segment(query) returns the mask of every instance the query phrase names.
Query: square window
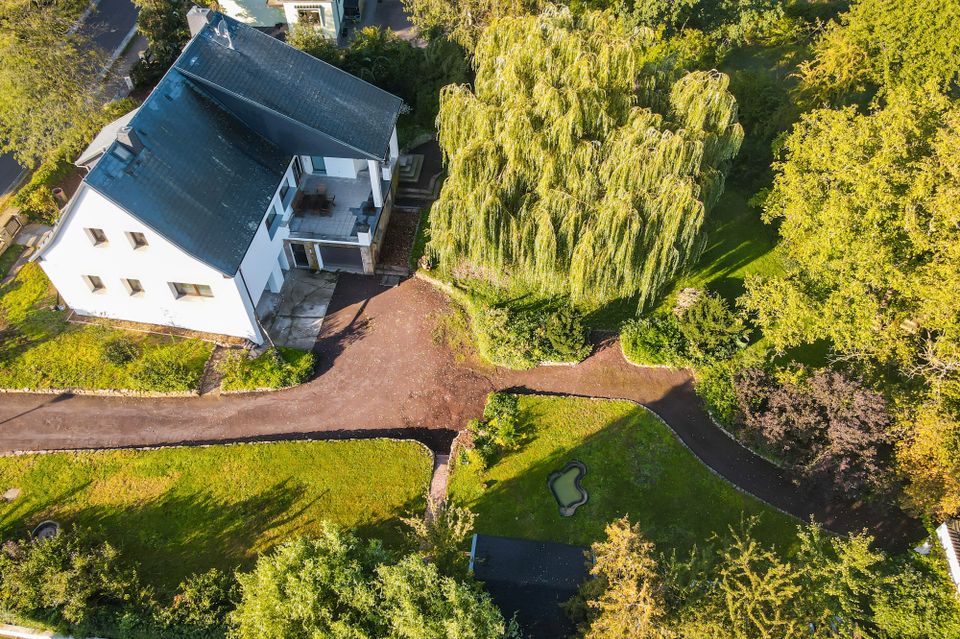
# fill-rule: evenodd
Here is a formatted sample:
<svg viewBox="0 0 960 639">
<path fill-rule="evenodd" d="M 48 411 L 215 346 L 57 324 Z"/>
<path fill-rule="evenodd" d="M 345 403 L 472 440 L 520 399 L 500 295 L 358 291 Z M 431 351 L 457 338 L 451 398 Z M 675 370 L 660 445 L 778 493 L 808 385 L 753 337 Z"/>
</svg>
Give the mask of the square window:
<svg viewBox="0 0 960 639">
<path fill-rule="evenodd" d="M 105 291 L 105 287 L 103 281 L 99 276 L 91 275 L 85 275 L 84 278 L 88 286 L 92 292 L 101 292 Z"/>
<path fill-rule="evenodd" d="M 130 295 L 133 296 L 143 294 L 144 290 L 139 279 L 128 278 L 124 279 L 124 283 Z"/>
<path fill-rule="evenodd" d="M 86 228 L 85 231 L 94 246 L 108 243 L 107 237 L 102 229 L 96 228 Z"/>
<path fill-rule="evenodd" d="M 148 243 L 146 239 L 144 234 L 139 232 L 128 232 L 127 235 L 134 249 L 142 248 L 148 246 Z"/>
</svg>

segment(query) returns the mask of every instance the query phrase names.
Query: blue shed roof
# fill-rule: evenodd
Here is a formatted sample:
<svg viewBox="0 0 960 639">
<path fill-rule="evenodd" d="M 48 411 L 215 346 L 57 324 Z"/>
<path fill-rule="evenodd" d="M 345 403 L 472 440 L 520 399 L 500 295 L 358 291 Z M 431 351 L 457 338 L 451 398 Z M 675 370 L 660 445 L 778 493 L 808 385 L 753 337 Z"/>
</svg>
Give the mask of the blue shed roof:
<svg viewBox="0 0 960 639">
<path fill-rule="evenodd" d="M 305 154 L 378 159 L 388 158 L 390 140 L 402 102 L 397 98 L 252 28 L 211 11 L 206 23 L 128 123 L 138 142 L 134 149 L 114 141 L 86 177 L 84 182 L 186 252 L 228 276 L 235 276 L 293 154 Z"/>
</svg>

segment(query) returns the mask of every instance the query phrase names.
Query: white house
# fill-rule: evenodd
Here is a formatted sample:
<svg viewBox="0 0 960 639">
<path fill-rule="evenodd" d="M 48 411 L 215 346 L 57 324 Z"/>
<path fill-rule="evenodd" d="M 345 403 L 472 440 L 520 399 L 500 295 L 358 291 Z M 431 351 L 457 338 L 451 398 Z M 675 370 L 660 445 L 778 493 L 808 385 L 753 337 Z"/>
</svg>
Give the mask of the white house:
<svg viewBox="0 0 960 639">
<path fill-rule="evenodd" d="M 237 20 L 256 27 L 270 27 L 283 23 L 289 24 L 306 23 L 321 29 L 326 36 L 336 40 L 346 21 L 353 20 L 359 21 L 366 9 L 366 0 L 220 0 L 219 3 L 224 13 Z"/>
<path fill-rule="evenodd" d="M 79 314 L 169 326 L 240 337 L 263 343 L 256 308 L 264 291 L 279 292 L 290 268 L 325 269 L 372 274 L 390 214 L 398 157 L 396 123 L 402 100 L 216 11 L 195 8 L 187 15 L 193 36 L 175 63 L 140 107 L 104 128 L 76 162 L 90 170 L 36 259 L 68 305 Z"/>
</svg>

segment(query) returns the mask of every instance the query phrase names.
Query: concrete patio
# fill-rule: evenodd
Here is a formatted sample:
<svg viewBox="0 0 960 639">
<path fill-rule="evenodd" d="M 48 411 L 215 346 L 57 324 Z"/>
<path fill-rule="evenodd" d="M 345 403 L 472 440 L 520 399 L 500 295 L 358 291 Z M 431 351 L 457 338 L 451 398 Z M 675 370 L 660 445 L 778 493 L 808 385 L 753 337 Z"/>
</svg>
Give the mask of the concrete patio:
<svg viewBox="0 0 960 639">
<path fill-rule="evenodd" d="M 265 291 L 257 305 L 257 314 L 271 339 L 276 345 L 308 350 L 313 350 L 337 282 L 337 274 L 323 271 L 315 273 L 304 269 L 293 269 L 287 273 L 284 284 L 279 293 L 272 293 Z"/>
</svg>

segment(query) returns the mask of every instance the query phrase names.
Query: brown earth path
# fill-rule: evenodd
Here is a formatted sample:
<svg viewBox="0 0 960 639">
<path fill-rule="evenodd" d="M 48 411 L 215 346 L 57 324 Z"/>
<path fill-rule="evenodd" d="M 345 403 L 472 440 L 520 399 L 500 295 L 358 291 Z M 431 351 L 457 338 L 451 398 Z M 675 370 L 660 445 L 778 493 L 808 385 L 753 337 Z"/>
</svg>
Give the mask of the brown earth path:
<svg viewBox="0 0 960 639">
<path fill-rule="evenodd" d="M 886 545 L 916 537 L 917 523 L 901 516 L 887 518 L 864 506 L 838 506 L 802 493 L 774 466 L 740 446 L 711 421 L 694 392 L 689 372 L 632 366 L 623 359 L 615 339 L 600 342 L 592 355 L 578 366 L 549 366 L 527 371 L 511 371 L 458 362 L 450 350 L 432 339 L 433 318 L 447 309 L 447 299 L 427 283 L 413 278 L 392 289 L 381 288 L 374 279 L 342 275 L 316 348 L 320 361 L 317 377 L 300 387 L 272 393 L 161 399 L 19 394 L 0 395 L 0 452 L 60 449 L 101 448 L 303 437 L 405 436 L 419 439 L 445 453 L 456 430 L 481 413 L 486 394 L 497 389 L 633 400 L 654 410 L 707 466 L 740 488 L 785 511 L 807 520 L 811 516 L 838 533 L 867 527 Z"/>
</svg>

